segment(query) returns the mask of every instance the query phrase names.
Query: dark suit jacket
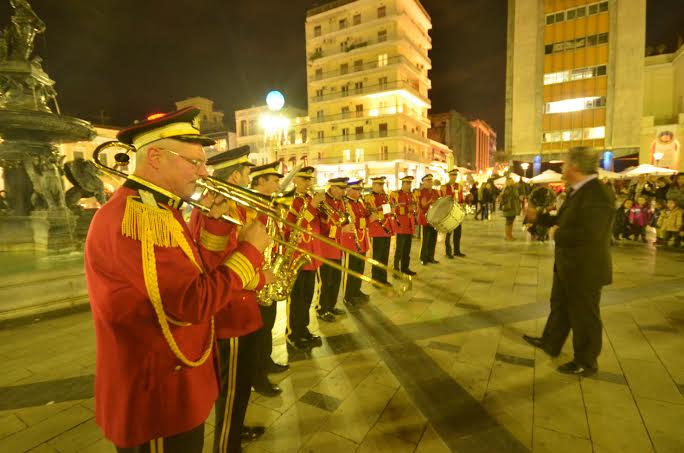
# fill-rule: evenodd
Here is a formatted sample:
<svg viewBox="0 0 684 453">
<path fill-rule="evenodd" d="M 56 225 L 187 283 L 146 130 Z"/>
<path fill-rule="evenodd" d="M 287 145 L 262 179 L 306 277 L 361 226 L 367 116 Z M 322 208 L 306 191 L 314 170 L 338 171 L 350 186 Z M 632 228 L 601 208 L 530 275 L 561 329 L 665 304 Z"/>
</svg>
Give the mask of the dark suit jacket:
<svg viewBox="0 0 684 453">
<path fill-rule="evenodd" d="M 571 285 L 602 286 L 612 283 L 612 264 L 610 246 L 612 227 L 615 212 L 614 197 L 608 188 L 596 178 L 586 184 L 566 199 L 559 211 L 555 221 L 548 217 L 541 222 L 548 225 L 559 225 L 555 235 L 555 257 L 554 270 L 562 280 Z"/>
</svg>

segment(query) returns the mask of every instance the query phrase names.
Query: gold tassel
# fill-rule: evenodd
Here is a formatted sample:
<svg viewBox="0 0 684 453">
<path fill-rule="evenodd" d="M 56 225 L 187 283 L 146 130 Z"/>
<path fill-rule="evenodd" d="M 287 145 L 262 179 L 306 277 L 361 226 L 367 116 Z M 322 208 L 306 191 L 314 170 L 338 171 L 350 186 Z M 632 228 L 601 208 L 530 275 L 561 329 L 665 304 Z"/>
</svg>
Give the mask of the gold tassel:
<svg viewBox="0 0 684 453">
<path fill-rule="evenodd" d="M 155 246 L 164 247 L 176 247 L 178 244 L 174 237 L 172 229 L 176 222 L 171 211 L 156 207 L 149 206 L 137 200 L 133 197 L 128 197 L 122 223 L 121 231 L 123 236 L 139 241 L 148 240 Z"/>
</svg>

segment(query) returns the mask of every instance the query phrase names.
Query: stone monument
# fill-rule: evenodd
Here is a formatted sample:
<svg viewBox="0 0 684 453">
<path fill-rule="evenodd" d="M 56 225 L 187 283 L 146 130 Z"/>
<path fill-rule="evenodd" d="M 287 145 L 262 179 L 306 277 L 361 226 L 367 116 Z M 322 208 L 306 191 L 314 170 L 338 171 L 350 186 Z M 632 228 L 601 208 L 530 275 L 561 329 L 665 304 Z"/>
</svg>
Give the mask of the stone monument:
<svg viewBox="0 0 684 453">
<path fill-rule="evenodd" d="M 73 231 L 75 224 L 74 214 L 67 207 L 63 180 L 62 159 L 56 146 L 61 143 L 90 140 L 96 135 L 89 123 L 83 120 L 61 115 L 56 96 L 55 83 L 42 68 L 42 59 L 34 54 L 34 41 L 36 36 L 46 31 L 45 23 L 38 17 L 27 0 L 9 0 L 13 11 L 9 25 L 0 30 L 0 166 L 3 170 L 4 185 L 9 206 L 9 215 L 0 216 L 0 250 L 70 251 L 74 249 Z"/>
</svg>

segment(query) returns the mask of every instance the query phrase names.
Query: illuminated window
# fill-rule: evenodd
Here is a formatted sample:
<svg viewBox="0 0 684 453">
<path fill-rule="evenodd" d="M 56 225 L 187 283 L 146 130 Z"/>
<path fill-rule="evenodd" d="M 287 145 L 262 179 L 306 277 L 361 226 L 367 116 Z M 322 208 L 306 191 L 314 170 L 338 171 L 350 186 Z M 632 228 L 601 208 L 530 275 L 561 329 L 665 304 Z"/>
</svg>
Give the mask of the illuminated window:
<svg viewBox="0 0 684 453">
<path fill-rule="evenodd" d="M 361 15 L 359 14 L 353 16 L 353 25 L 357 25 L 361 24 Z"/>
<path fill-rule="evenodd" d="M 363 115 L 364 106 L 362 104 L 360 105 L 356 105 L 355 108 L 356 117 L 362 117 Z"/>
<path fill-rule="evenodd" d="M 373 117 L 377 117 L 379 114 L 379 110 L 377 109 L 370 109 L 369 112 L 369 116 Z"/>
<path fill-rule="evenodd" d="M 605 138 L 605 129 L 604 125 L 599 127 L 595 127 L 589 128 L 547 132 L 543 134 L 543 141 L 547 143 L 575 141 L 601 139 Z"/>
<path fill-rule="evenodd" d="M 378 7 L 377 12 L 377 17 L 380 18 L 385 17 L 386 15 L 386 7 L 384 6 L 380 6 L 382 7 Z"/>
<path fill-rule="evenodd" d="M 343 152 L 342 151 L 344 161 L 350 161 L 351 157 L 351 150 L 349 149 L 344 149 Z"/>
<path fill-rule="evenodd" d="M 362 162 L 364 159 L 364 150 L 361 148 L 356 148 L 355 151 L 355 161 L 358 162 Z"/>
<path fill-rule="evenodd" d="M 380 160 L 387 160 L 388 158 L 388 146 L 386 145 L 382 145 L 380 148 Z"/>
<path fill-rule="evenodd" d="M 386 77 L 382 77 L 378 79 L 378 81 L 379 89 L 383 90 L 387 88 L 388 82 L 388 78 Z"/>
<path fill-rule="evenodd" d="M 314 36 L 316 37 L 321 36 L 322 32 L 321 26 L 319 25 L 314 27 Z"/>
<path fill-rule="evenodd" d="M 342 140 L 344 141 L 348 141 L 349 139 L 349 128 L 343 128 L 342 131 Z"/>
<path fill-rule="evenodd" d="M 378 55 L 378 67 L 383 67 L 387 65 L 388 63 L 388 55 L 386 54 L 382 54 Z"/>
<path fill-rule="evenodd" d="M 584 139 L 601 139 L 605 138 L 605 126 L 601 126 L 599 127 L 585 128 L 584 131 Z"/>
<path fill-rule="evenodd" d="M 595 97 L 588 97 L 568 99 L 546 103 L 546 107 L 545 111 L 547 114 L 571 112 L 600 107 L 605 106 L 605 97 L 593 96 Z"/>
</svg>

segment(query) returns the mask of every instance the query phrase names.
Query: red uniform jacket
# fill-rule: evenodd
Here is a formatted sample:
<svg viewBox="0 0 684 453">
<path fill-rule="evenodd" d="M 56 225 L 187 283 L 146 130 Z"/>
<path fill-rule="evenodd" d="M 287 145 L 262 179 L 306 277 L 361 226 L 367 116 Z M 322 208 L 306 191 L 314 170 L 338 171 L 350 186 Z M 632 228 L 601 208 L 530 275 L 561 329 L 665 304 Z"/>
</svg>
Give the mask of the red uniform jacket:
<svg viewBox="0 0 684 453">
<path fill-rule="evenodd" d="M 457 199 L 458 203 L 463 203 L 464 201 L 463 192 L 460 187 L 459 183 L 449 184 L 448 183 L 441 186 L 440 191 L 440 195 L 443 197 L 449 197 L 453 199 Z"/>
<path fill-rule="evenodd" d="M 260 271 L 254 279 L 247 284 L 244 289 L 231 294 L 231 303 L 222 308 L 215 316 L 216 336 L 221 339 L 234 338 L 244 336 L 257 330 L 263 325 L 255 291 L 263 288 L 265 281 L 263 275 Z M 213 269 L 221 265 L 239 245 L 237 239 L 240 227 L 233 224 L 228 224 L 227 235 L 215 235 L 211 225 L 223 221 L 212 219 L 201 214 L 196 208 L 192 213 L 190 221 L 190 229 L 195 240 L 204 247 L 214 252 L 206 262 L 209 269 Z M 240 220 L 244 223 L 253 220 L 253 214 L 248 218 L 245 208 L 241 206 L 236 206 L 234 202 L 228 202 L 232 205 L 229 215 Z"/>
<path fill-rule="evenodd" d="M 374 192 L 366 196 L 365 199 L 366 205 L 371 211 L 376 213 L 379 219 L 369 223 L 369 235 L 371 238 L 378 237 L 389 237 L 395 234 L 394 233 L 396 228 L 393 213 L 383 214 L 382 205 L 390 203 L 388 195 L 383 192 L 379 193 Z"/>
<path fill-rule="evenodd" d="M 145 443 L 155 438 L 171 436 L 195 428 L 206 420 L 217 398 L 218 384 L 212 355 L 198 367 L 185 366 L 171 349 L 164 336 L 150 299 L 144 278 L 142 240 L 124 236 L 124 227 L 146 237 L 145 228 L 135 228 L 141 224 L 131 221 L 133 209 L 127 210 L 129 199 L 138 196 L 138 189 L 122 187 L 98 210 L 91 223 L 85 246 L 85 270 L 96 337 L 95 413 L 97 422 L 107 438 L 119 447 L 131 447 Z M 209 346 L 212 315 L 231 302 L 231 294 L 238 292 L 255 276 L 262 263 L 262 255 L 249 243 L 239 244 L 230 260 L 223 265 L 209 270 L 204 263 L 214 252 L 195 245 L 179 210 L 167 206 L 157 207 L 154 198 L 143 208 L 173 216 L 158 224 L 180 229 L 187 254 L 177 245 L 154 246 L 152 260 L 156 265 L 156 281 L 166 317 L 187 324 L 183 326 L 171 324 L 170 331 L 180 351 L 190 360 L 197 361 Z M 213 234 L 224 235 L 229 227 L 226 223 L 212 225 Z M 152 197 L 163 198 L 146 190 Z M 138 207 L 143 203 L 129 203 Z"/>
<path fill-rule="evenodd" d="M 326 192 L 324 202 L 327 206 L 330 215 L 321 215 L 321 234 L 336 242 L 341 245 L 342 226 L 346 225 L 346 219 L 344 215 L 345 211 L 343 201 L 335 199 Z M 323 257 L 334 260 L 341 260 L 342 254 L 340 249 L 321 242 L 321 252 Z M 354 251 L 356 249 L 352 248 L 350 250 Z"/>
<path fill-rule="evenodd" d="M 345 199 L 347 211 L 350 215 L 354 223 L 359 244 L 361 249 L 357 250 L 355 243 L 355 233 L 342 233 L 341 242 L 342 246 L 352 251 L 359 253 L 364 254 L 368 251 L 369 247 L 368 233 L 367 226 L 370 213 L 362 199 L 355 200 L 350 198 Z"/>
<path fill-rule="evenodd" d="M 315 234 L 320 234 L 320 215 L 318 209 L 311 204 L 312 198 L 311 194 L 295 193 L 291 206 L 286 218 L 289 222 L 297 224 L 298 220 L 301 227 Z M 320 256 L 321 254 L 321 244 L 319 240 L 305 234 L 303 234 L 297 246 Z M 302 270 L 314 271 L 321 266 L 321 262 L 317 260 L 312 259 L 310 263 L 302 267 Z M 289 240 L 291 229 L 285 225 L 283 228 L 286 240 Z M 300 256 L 298 252 L 295 252 L 294 257 Z"/>
<path fill-rule="evenodd" d="M 400 190 L 391 193 L 390 198 L 394 207 L 397 223 L 396 234 L 415 234 L 415 224 L 416 206 L 413 193 Z"/>
<path fill-rule="evenodd" d="M 427 219 L 427 213 L 430 207 L 439 197 L 439 192 L 434 189 L 427 189 L 423 188 L 417 191 L 418 215 L 418 224 L 422 226 L 430 225 Z"/>
</svg>

